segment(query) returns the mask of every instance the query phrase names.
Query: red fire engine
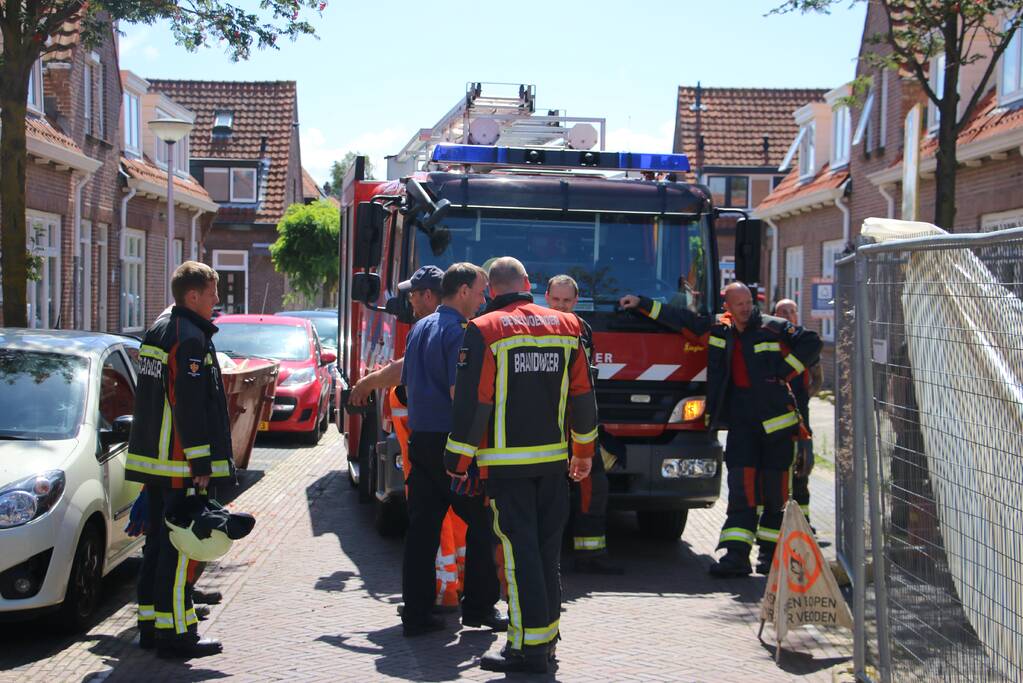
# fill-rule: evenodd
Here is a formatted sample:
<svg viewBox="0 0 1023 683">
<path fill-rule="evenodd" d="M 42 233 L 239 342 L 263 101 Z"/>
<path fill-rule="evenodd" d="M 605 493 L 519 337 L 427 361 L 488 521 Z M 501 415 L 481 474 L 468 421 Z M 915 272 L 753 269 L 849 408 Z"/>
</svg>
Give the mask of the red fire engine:
<svg viewBox="0 0 1023 683">
<path fill-rule="evenodd" d="M 636 510 L 641 530 L 651 536 L 677 539 L 684 529 L 689 509 L 711 507 L 719 496 L 723 451 L 716 434 L 705 429 L 706 338 L 670 332 L 647 319 L 616 309 L 619 297 L 632 292 L 708 314 L 720 310 L 719 278 L 714 219 L 727 210 L 713 208 L 707 187 L 672 181 L 606 177 L 610 172 L 683 173 L 690 169 L 683 155 L 441 144 L 432 149 L 428 169 L 394 181 L 363 181 L 364 161 L 357 160 L 346 179 L 342 202 L 339 311 L 342 389 L 383 364 L 402 355 L 411 317 L 407 303 L 395 298 L 397 284 L 423 265 L 447 266 L 459 260 L 482 264 L 494 256 L 513 255 L 525 264 L 537 302 L 543 304 L 547 278 L 563 272 L 575 277 L 581 289 L 577 313 L 593 326 L 602 455 L 608 467 L 611 508 Z M 349 478 L 364 502 L 376 502 L 378 530 L 392 534 L 404 525 L 403 481 L 399 446 L 387 430 L 383 395 L 361 413 L 343 410 L 344 396 L 338 399 L 338 428 L 346 434 Z M 739 219 L 736 238 L 736 276 L 747 282 L 758 281 L 760 221 Z"/>
</svg>

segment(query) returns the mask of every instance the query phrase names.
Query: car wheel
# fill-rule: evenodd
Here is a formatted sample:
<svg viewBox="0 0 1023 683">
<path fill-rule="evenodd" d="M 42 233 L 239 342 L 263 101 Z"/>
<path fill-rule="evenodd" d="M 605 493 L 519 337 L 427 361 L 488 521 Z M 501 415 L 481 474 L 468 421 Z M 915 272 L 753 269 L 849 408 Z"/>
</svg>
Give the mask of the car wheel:
<svg viewBox="0 0 1023 683">
<path fill-rule="evenodd" d="M 684 531 L 687 521 L 688 509 L 681 510 L 647 510 L 637 511 L 637 516 L 641 533 L 648 538 L 665 541 L 678 541 Z"/>
<path fill-rule="evenodd" d="M 84 630 L 90 623 L 99 604 L 102 592 L 102 576 L 104 551 L 102 535 L 94 524 L 88 524 L 83 531 L 74 556 L 65 599 L 61 607 L 60 622 L 68 628 L 77 631 Z"/>
<path fill-rule="evenodd" d="M 314 446 L 318 444 L 323 432 L 321 429 L 322 420 L 318 419 L 314 423 L 313 428 L 308 432 L 303 433 L 300 437 L 302 444 Z M 317 411 L 317 415 L 319 415 L 319 405 Z"/>
<path fill-rule="evenodd" d="M 325 410 L 318 426 L 320 431 L 321 435 L 326 433 L 328 429 L 329 425 L 329 417 L 331 413 L 330 410 Z"/>
</svg>

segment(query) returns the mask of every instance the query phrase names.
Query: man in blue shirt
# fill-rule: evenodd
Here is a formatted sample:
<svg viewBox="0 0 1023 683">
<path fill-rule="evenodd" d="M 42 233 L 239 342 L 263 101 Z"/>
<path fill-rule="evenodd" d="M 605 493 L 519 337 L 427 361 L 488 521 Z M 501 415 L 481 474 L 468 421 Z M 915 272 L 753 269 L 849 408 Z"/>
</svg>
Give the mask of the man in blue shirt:
<svg viewBox="0 0 1023 683">
<path fill-rule="evenodd" d="M 455 263 L 446 270 L 441 283 L 441 304 L 434 313 L 417 322 L 408 335 L 402 375 L 408 398 L 408 418 L 410 430 L 409 453 L 411 468 L 407 481 L 409 521 L 403 559 L 403 632 L 406 637 L 416 636 L 445 628 L 444 620 L 431 614 L 436 592 L 435 563 L 443 520 L 450 505 L 467 524 L 465 576 L 462 603 L 462 625 L 474 627 L 488 626 L 494 630 L 506 631 L 507 623 L 495 608 L 500 590 L 494 555 L 490 518 L 482 497 L 457 495 L 451 489 L 452 481 L 444 467 L 444 452 L 452 421 L 452 399 L 459 353 L 467 320 L 483 306 L 487 278 L 481 268 L 469 263 Z"/>
</svg>

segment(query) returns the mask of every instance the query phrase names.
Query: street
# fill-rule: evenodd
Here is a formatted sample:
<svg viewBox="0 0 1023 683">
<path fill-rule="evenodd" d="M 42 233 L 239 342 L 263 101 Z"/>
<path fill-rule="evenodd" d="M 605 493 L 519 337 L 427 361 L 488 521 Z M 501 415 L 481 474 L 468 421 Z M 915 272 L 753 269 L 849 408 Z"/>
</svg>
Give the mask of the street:
<svg viewBox="0 0 1023 683">
<path fill-rule="evenodd" d="M 224 600 L 200 626 L 200 633 L 223 640 L 224 654 L 188 663 L 167 662 L 135 647 L 134 575 L 139 562 L 130 561 L 108 577 L 101 619 L 86 635 L 60 636 L 47 622 L 0 625 L 0 681 L 199 681 L 230 677 L 236 680 L 489 680 L 498 677 L 478 669 L 473 662 L 499 639 L 487 630 L 459 629 L 450 614 L 448 631 L 416 639 L 403 639 L 395 606 L 400 602 L 401 540 L 380 538 L 372 528 L 372 507 L 360 506 L 343 470 L 342 441 L 333 427 L 316 447 L 302 447 L 285 438 L 260 438 L 234 505 L 259 519 L 253 536 L 237 543 L 225 560 L 209 568 L 199 585 L 224 592 Z M 706 574 L 724 512 L 723 498 L 713 510 L 691 512 L 682 542 L 664 544 L 639 537 L 632 514 L 612 514 L 608 542 L 614 559 L 627 567 L 625 576 L 601 577 L 572 574 L 569 554 L 565 554 L 565 606 L 556 680 L 727 681 L 831 680 L 830 668 L 852 656 L 851 634 L 805 628 L 789 635 L 780 665 L 775 666 L 773 633 L 769 626 L 759 643 L 757 611 L 765 580 L 760 575 L 746 580 L 714 580 Z M 813 522 L 824 539 L 833 540 L 833 467 L 817 467 L 812 480 Z"/>
</svg>

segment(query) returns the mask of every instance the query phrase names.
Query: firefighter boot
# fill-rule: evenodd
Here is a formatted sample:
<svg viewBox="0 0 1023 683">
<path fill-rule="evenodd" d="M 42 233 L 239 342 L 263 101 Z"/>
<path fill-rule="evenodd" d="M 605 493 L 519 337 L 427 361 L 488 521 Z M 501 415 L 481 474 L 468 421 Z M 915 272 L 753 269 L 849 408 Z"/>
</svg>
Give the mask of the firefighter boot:
<svg viewBox="0 0 1023 683">
<path fill-rule="evenodd" d="M 588 557 L 580 555 L 575 559 L 574 568 L 577 573 L 581 573 L 603 575 L 623 575 L 625 571 L 623 566 L 614 563 L 605 555 L 596 555 Z"/>
<path fill-rule="evenodd" d="M 550 661 L 548 646 L 527 647 L 522 650 L 511 649 L 506 645 L 499 653 L 487 653 L 481 658 L 480 667 L 484 670 L 488 671 L 508 673 L 515 672 L 542 674 L 547 674 Z"/>
<path fill-rule="evenodd" d="M 773 551 L 768 552 L 761 548 L 761 549 L 758 553 L 758 557 L 756 571 L 759 574 L 766 576 L 769 574 L 773 561 Z"/>
<path fill-rule="evenodd" d="M 724 556 L 718 561 L 711 564 L 708 570 L 711 575 L 720 578 L 749 576 L 752 572 L 752 568 L 749 560 L 748 551 L 744 553 L 733 548 L 729 548 Z"/>
<path fill-rule="evenodd" d="M 206 591 L 195 587 L 192 591 L 192 600 L 193 604 L 203 604 L 210 605 L 219 604 L 222 599 L 222 594 L 218 591 Z"/>
<path fill-rule="evenodd" d="M 155 639 L 157 656 L 163 659 L 193 659 L 216 655 L 221 653 L 223 648 L 220 641 L 209 639 L 200 639 L 195 633 L 189 633 L 182 635 Z"/>
<path fill-rule="evenodd" d="M 144 650 L 152 650 L 155 646 L 155 627 L 152 621 L 139 624 L 139 647 Z"/>
</svg>

